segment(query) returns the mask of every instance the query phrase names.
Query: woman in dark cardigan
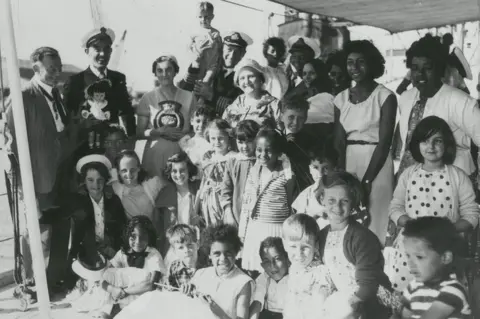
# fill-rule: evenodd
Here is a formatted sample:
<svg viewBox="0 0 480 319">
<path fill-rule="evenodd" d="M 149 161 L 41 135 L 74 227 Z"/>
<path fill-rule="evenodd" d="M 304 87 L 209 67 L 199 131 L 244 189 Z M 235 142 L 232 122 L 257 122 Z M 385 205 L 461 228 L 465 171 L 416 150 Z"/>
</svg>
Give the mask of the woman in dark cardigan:
<svg viewBox="0 0 480 319">
<path fill-rule="evenodd" d="M 387 312 L 389 307 L 393 308 L 395 300 L 389 279 L 383 270 L 384 266 L 384 260 L 380 242 L 376 235 L 366 227 L 353 220 L 351 214 L 359 207 L 362 196 L 362 188 L 358 179 L 349 173 L 345 172 L 333 172 L 321 178 L 325 187 L 319 189 L 319 197 L 325 206 L 330 225 L 321 230 L 319 251 L 323 261 L 328 269 L 339 298 L 349 300 L 353 317 L 361 315 L 365 318 L 385 318 L 377 315 L 382 311 Z"/>
</svg>

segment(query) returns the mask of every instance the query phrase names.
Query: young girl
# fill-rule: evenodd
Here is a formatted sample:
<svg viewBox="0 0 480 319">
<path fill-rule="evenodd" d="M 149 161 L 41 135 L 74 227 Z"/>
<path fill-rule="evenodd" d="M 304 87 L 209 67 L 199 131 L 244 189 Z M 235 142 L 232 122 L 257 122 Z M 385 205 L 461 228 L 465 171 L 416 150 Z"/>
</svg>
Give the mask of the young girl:
<svg viewBox="0 0 480 319">
<path fill-rule="evenodd" d="M 420 318 L 470 318 L 471 312 L 468 302 L 467 291 L 455 277 L 452 264 L 457 257 L 457 251 L 462 241 L 453 223 L 446 218 L 432 217 L 420 217 L 406 223 L 404 231 L 404 245 L 408 260 L 409 267 L 414 277 L 403 292 L 402 309 L 401 319 Z"/>
<path fill-rule="evenodd" d="M 197 200 L 197 207 L 201 209 L 201 213 L 205 220 L 206 226 L 215 225 L 223 220 L 223 211 L 220 202 L 220 186 L 224 176 L 227 160 L 236 154 L 232 151 L 233 145 L 231 135 L 231 127 L 225 120 L 217 119 L 209 124 L 206 131 L 206 137 L 213 150 L 206 153 L 204 159 L 202 166 L 203 172 L 203 178 L 201 183 Z"/>
<path fill-rule="evenodd" d="M 385 304 L 391 297 L 391 286 L 388 278 L 383 271 L 384 263 L 381 244 L 374 233 L 354 220 L 351 215 L 359 206 L 362 196 L 362 188 L 359 180 L 348 172 L 334 172 L 322 178 L 324 188 L 320 190 L 321 200 L 326 209 L 330 225 L 320 231 L 320 253 L 333 284 L 337 292 L 329 298 L 329 306 L 325 307 L 329 319 L 339 314 L 336 303 L 340 300 L 348 301 L 348 304 L 342 304 L 343 316 L 351 316 L 356 319 L 361 315 L 367 318 L 383 318 L 388 315 L 388 310 L 379 303 L 377 295 L 381 296 Z"/>
<path fill-rule="evenodd" d="M 265 90 L 277 99 L 281 100 L 288 89 L 289 83 L 285 69 L 285 67 L 282 63 L 285 57 L 286 49 L 285 41 L 281 38 L 277 37 L 270 37 L 263 44 L 263 56 L 265 57 L 266 63 L 264 69 L 266 77 Z"/>
<path fill-rule="evenodd" d="M 240 122 L 234 130 L 234 134 L 239 153 L 227 161 L 226 169 L 221 188 L 220 202 L 224 211 L 224 222 L 238 226 L 242 204 L 242 200 L 244 193 L 246 180 L 250 169 L 254 163 L 255 159 L 255 139 L 260 127 L 254 120 L 245 120 Z"/>
<path fill-rule="evenodd" d="M 154 246 L 156 242 L 156 237 L 155 230 L 151 221 L 145 216 L 135 216 L 130 221 L 125 229 L 123 246 L 110 261 L 110 265 L 114 268 L 106 269 L 102 274 L 98 285 L 93 285 L 80 299 L 75 302 L 76 309 L 95 306 L 102 306 L 95 309 L 109 313 L 112 305 L 118 303 L 122 309 L 140 295 L 153 289 L 153 283 L 158 281 L 162 275 L 167 273 L 162 257 L 158 251 Z M 73 270 L 80 276 L 91 281 L 90 274 L 91 267 L 87 267 L 80 261 L 76 261 L 72 266 Z M 102 290 L 109 294 L 102 293 Z M 93 260 L 92 257 L 86 259 Z"/>
<path fill-rule="evenodd" d="M 250 318 L 255 319 L 283 319 L 282 313 L 288 288 L 288 272 L 290 263 L 286 252 L 280 237 L 267 237 L 261 244 L 259 253 L 262 261 L 262 266 L 265 272 L 256 279 L 255 290 L 250 308 Z"/>
<path fill-rule="evenodd" d="M 153 221 L 158 231 L 163 231 L 160 225 L 158 214 L 155 214 L 155 201 L 157 196 L 167 183 L 158 176 L 148 179 L 145 171 L 141 168 L 138 156 L 133 150 L 123 150 L 117 156 L 115 160 L 115 170 L 112 170 L 112 186 L 115 193 L 120 198 L 125 209 L 129 220 L 135 216 L 142 215 L 146 216 Z"/>
<path fill-rule="evenodd" d="M 419 163 L 408 168 L 401 174 L 390 207 L 390 218 L 398 227 L 403 227 L 408 220 L 424 216 L 431 216 L 446 217 L 454 223 L 458 232 L 464 232 L 475 228 L 477 224 L 480 210 L 475 200 L 475 194 L 470 180 L 464 171 L 452 165 L 455 158 L 456 144 L 453 134 L 448 125 L 443 119 L 431 115 L 420 121 L 412 134 L 410 149 L 415 160 Z M 397 254 L 392 260 L 392 264 L 386 267 L 394 288 L 399 291 L 403 291 L 408 283 L 413 278 L 407 266 L 401 233 L 394 244 Z"/>
<path fill-rule="evenodd" d="M 249 309 L 254 283 L 252 279 L 243 272 L 235 265 L 236 257 L 240 250 L 242 245 L 235 227 L 230 225 L 218 225 L 207 229 L 205 240 L 205 244 L 211 248 L 209 254 L 212 266 L 207 268 L 199 269 L 192 278 L 192 284 L 185 286 L 184 292 L 190 293 L 192 288 L 206 300 L 209 305 L 211 310 L 218 318 L 243 319 L 249 318 Z"/>
<path fill-rule="evenodd" d="M 199 187 L 199 180 L 194 179 L 197 174 L 197 167 L 191 162 L 186 153 L 182 152 L 171 156 L 167 161 L 167 165 L 165 171 L 166 178 L 175 184 L 177 197 L 177 205 L 169 210 L 171 210 L 173 224 L 177 223 L 182 224 L 192 225 L 196 223 L 196 219 L 194 207 L 196 194 Z"/>
<path fill-rule="evenodd" d="M 246 183 L 239 226 L 239 236 L 244 239 L 244 247 L 242 257 L 242 269 L 261 272 L 261 261 L 258 253 L 261 242 L 268 236 L 278 237 L 282 236 L 282 222 L 292 214 L 291 205 L 293 201 L 295 189 L 295 178 L 291 171 L 288 159 L 284 156 L 280 160 L 283 140 L 277 131 L 270 129 L 263 129 L 257 134 L 256 143 L 256 162 L 249 172 Z"/>
<path fill-rule="evenodd" d="M 314 184 L 308 187 L 300 193 L 293 203 L 292 208 L 298 213 L 308 214 L 316 219 L 321 230 L 328 224 L 328 219 L 325 212 L 325 208 L 320 202 L 320 198 L 317 198 L 318 191 L 323 185 L 321 181 L 322 177 L 335 170 L 337 166 L 338 158 L 337 153 L 333 147 L 326 142 L 323 147 L 314 149 L 309 153 L 311 162 L 310 163 L 310 173 L 314 179 Z"/>
<path fill-rule="evenodd" d="M 283 314 L 283 319 L 298 319 L 333 318 L 324 315 L 325 300 L 332 292 L 332 286 L 329 280 L 328 272 L 325 266 L 321 264 L 318 248 L 319 242 L 319 228 L 315 220 L 311 217 L 305 214 L 295 214 L 287 219 L 283 224 L 283 240 L 291 265 L 289 271 L 288 289 L 285 299 Z"/>
</svg>

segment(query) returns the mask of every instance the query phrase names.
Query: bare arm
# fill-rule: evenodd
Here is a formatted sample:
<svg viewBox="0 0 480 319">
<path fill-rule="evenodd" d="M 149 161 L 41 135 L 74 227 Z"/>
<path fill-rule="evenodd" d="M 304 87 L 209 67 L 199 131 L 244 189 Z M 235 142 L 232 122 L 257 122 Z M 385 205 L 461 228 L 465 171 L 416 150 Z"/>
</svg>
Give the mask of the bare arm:
<svg viewBox="0 0 480 319">
<path fill-rule="evenodd" d="M 262 309 L 262 304 L 258 301 L 254 301 L 251 305 L 249 311 L 250 315 L 250 319 L 258 319 L 260 313 Z"/>
<path fill-rule="evenodd" d="M 335 105 L 334 110 L 334 146 L 339 156 L 338 168 L 346 168 L 346 133 L 340 121 L 340 111 Z"/>
</svg>

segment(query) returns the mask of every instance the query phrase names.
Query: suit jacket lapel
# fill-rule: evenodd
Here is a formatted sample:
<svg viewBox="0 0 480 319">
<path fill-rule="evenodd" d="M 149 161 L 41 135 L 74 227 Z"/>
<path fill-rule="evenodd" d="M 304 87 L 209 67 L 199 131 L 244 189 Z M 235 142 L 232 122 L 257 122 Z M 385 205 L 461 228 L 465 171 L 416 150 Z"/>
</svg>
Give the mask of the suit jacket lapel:
<svg viewBox="0 0 480 319">
<path fill-rule="evenodd" d="M 35 80 L 31 80 L 31 85 L 35 98 L 35 102 L 37 110 L 45 119 L 49 119 L 47 123 L 42 123 L 49 125 L 53 130 L 57 131 L 55 121 L 51 110 L 46 99 Z"/>
</svg>

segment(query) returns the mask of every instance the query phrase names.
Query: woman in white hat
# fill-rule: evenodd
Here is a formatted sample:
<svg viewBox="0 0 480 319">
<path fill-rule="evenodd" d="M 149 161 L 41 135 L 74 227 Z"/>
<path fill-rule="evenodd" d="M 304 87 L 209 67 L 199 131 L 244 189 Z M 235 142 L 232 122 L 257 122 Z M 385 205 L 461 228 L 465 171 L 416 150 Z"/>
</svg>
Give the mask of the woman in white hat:
<svg viewBox="0 0 480 319">
<path fill-rule="evenodd" d="M 270 122 L 276 122 L 279 116 L 279 100 L 274 97 L 268 92 L 264 90 L 264 86 L 266 78 L 264 69 L 257 61 L 250 59 L 243 59 L 236 67 L 234 81 L 235 85 L 241 89 L 244 93 L 238 97 L 230 106 L 228 106 L 222 116 L 234 129 L 241 120 L 253 120 L 262 125 L 266 120 Z"/>
</svg>

